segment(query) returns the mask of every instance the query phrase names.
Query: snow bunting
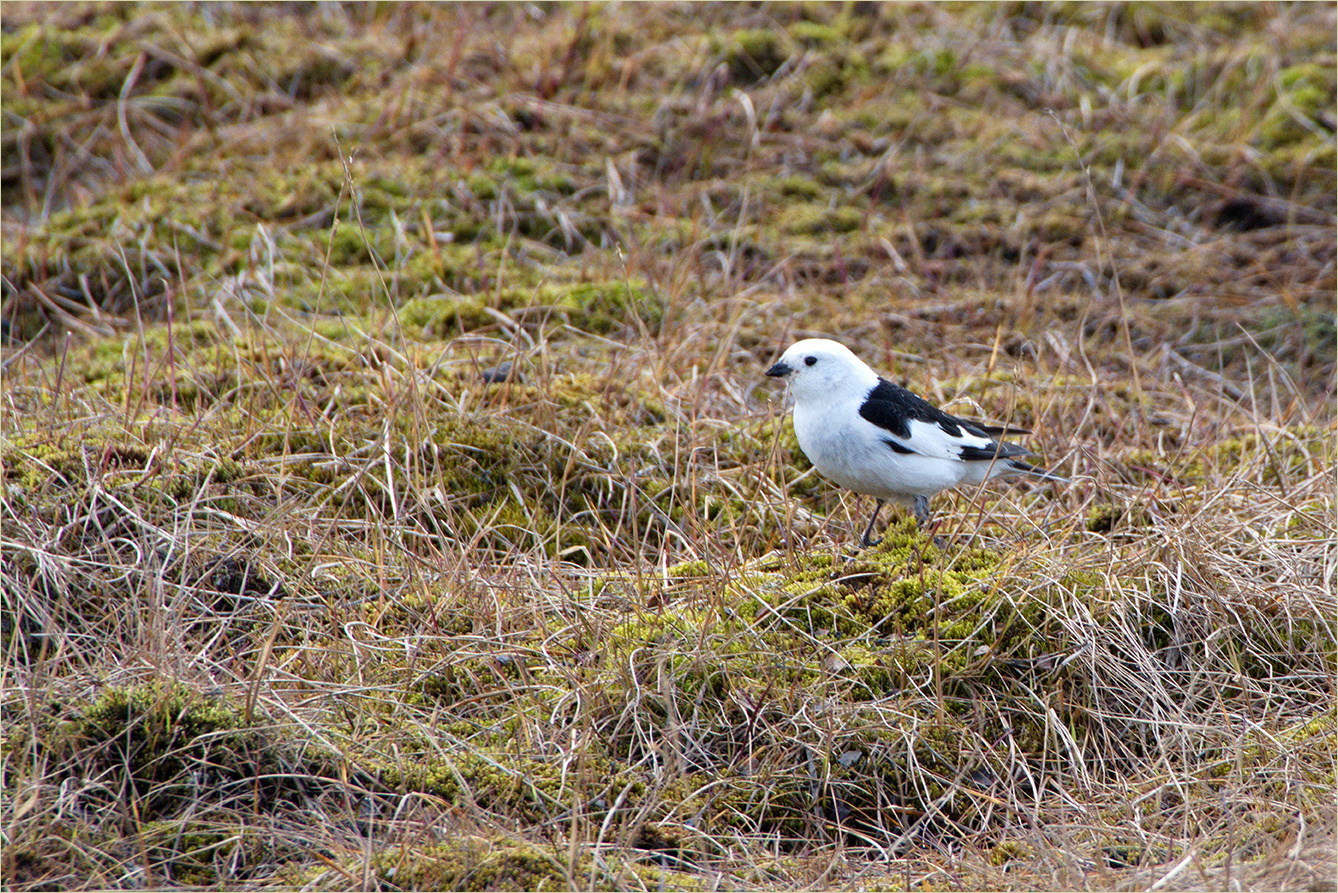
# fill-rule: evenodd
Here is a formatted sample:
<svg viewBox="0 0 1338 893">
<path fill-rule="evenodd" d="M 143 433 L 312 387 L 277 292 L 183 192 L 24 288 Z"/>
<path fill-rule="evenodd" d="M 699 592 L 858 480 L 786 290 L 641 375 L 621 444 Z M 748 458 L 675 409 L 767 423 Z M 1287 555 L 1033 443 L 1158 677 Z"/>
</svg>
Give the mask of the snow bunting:
<svg viewBox="0 0 1338 893">
<path fill-rule="evenodd" d="M 994 439 L 1001 436 L 1028 434 L 1025 430 L 987 425 L 951 416 L 909 391 L 882 378 L 845 346 L 828 339 L 804 339 L 790 346 L 765 375 L 787 380 L 794 399 L 793 421 L 798 444 L 821 475 L 857 493 L 873 496 L 878 502 L 860 543 L 866 547 L 879 543 L 870 537 L 882 507 L 888 500 L 911 508 L 919 525 L 925 525 L 929 517 L 928 497 L 961 484 L 977 484 L 1000 475 L 1023 474 L 1066 483 L 1066 479 L 1020 460 L 1030 453 L 1020 446 Z"/>
</svg>

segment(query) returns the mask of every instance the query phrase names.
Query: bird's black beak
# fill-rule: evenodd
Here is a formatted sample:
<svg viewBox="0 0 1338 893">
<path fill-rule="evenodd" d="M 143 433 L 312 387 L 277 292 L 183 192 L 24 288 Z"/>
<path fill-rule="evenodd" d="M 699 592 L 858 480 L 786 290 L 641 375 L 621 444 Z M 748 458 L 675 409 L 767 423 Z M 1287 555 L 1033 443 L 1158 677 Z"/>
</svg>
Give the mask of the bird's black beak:
<svg viewBox="0 0 1338 893">
<path fill-rule="evenodd" d="M 770 377 L 784 377 L 790 374 L 794 369 L 784 362 L 778 362 L 767 370 L 765 374 Z"/>
</svg>

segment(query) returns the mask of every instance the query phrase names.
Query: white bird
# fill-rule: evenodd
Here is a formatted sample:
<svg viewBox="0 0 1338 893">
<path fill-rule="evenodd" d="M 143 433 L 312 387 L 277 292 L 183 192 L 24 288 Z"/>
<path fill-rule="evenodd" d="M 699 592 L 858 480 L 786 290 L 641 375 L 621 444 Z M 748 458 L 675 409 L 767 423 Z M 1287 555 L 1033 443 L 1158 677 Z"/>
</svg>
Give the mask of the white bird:
<svg viewBox="0 0 1338 893">
<path fill-rule="evenodd" d="M 925 525 L 929 517 L 928 498 L 947 488 L 978 483 L 1002 475 L 1019 473 L 1066 483 L 1066 479 L 1020 460 L 1029 450 L 994 439 L 999 436 L 1028 434 L 1025 430 L 987 425 L 951 416 L 909 391 L 882 378 L 846 347 L 829 339 L 804 339 L 790 346 L 765 375 L 787 380 L 794 399 L 793 423 L 799 445 L 818 472 L 839 485 L 878 500 L 873 515 L 860 541 L 866 547 L 882 541 L 869 538 L 883 506 L 888 500 L 912 509 L 918 524 Z"/>
</svg>

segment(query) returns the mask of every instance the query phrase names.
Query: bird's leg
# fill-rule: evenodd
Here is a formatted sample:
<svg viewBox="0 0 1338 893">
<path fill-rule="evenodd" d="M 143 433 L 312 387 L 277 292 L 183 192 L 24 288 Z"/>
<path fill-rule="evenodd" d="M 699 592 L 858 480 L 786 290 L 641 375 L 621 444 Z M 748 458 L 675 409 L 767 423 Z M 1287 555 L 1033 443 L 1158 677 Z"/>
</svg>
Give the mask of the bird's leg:
<svg viewBox="0 0 1338 893">
<path fill-rule="evenodd" d="M 916 496 L 914 502 L 913 510 L 918 527 L 923 529 L 928 525 L 930 517 L 928 498 L 924 496 Z M 945 548 L 948 543 L 946 539 L 933 533 L 938 528 L 937 523 L 931 530 L 931 540 L 936 547 Z"/>
<path fill-rule="evenodd" d="M 871 539 L 871 535 L 877 519 L 880 512 L 886 501 L 879 498 L 876 503 L 875 510 L 865 531 L 861 539 L 861 545 L 864 547 L 870 547 L 878 545 L 882 540 L 882 536 L 875 540 Z"/>
<path fill-rule="evenodd" d="M 928 523 L 930 516 L 928 498 L 923 495 L 917 495 L 914 500 L 913 509 L 914 516 L 917 522 L 917 526 L 923 527 Z"/>
</svg>

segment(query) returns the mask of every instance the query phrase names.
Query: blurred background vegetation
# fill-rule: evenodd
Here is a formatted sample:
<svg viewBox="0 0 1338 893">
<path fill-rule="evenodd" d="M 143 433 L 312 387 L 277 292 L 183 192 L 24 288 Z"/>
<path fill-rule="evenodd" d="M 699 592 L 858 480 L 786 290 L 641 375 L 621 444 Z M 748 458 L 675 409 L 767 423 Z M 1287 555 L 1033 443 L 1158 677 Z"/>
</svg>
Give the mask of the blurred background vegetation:
<svg viewBox="0 0 1338 893">
<path fill-rule="evenodd" d="M 347 889 L 1066 888 L 1318 888 L 1332 879 L 1334 771 L 1335 95 L 1335 7 L 1331 3 L 189 4 L 9 2 L 0 21 L 3 558 L 3 884 L 14 889 L 188 886 Z M 882 372 L 956 412 L 1033 428 L 1030 446 L 1077 485 L 944 495 L 943 549 L 901 523 L 878 551 L 849 556 L 863 505 L 812 475 L 761 373 L 788 342 L 814 333 L 838 337 Z"/>
</svg>

